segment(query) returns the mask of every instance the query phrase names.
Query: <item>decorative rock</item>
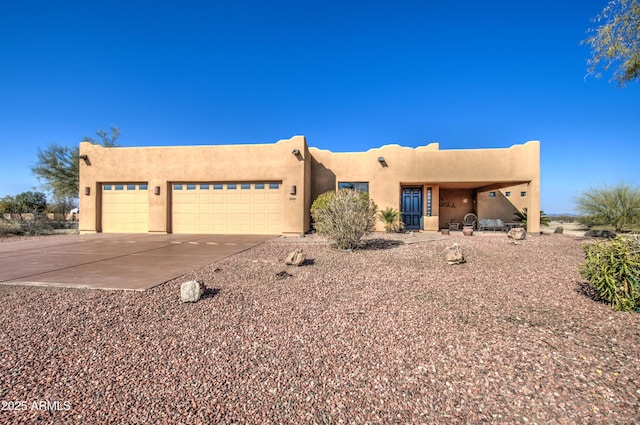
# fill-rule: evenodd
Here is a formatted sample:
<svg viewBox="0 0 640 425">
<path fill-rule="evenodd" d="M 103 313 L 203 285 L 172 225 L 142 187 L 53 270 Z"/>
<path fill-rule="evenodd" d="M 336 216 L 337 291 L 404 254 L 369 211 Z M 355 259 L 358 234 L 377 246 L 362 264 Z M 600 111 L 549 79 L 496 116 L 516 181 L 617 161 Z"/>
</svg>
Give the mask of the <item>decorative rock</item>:
<svg viewBox="0 0 640 425">
<path fill-rule="evenodd" d="M 508 237 L 517 241 L 518 240 L 524 240 L 526 237 L 526 230 L 523 228 L 514 228 L 508 231 L 507 235 Z"/>
<path fill-rule="evenodd" d="M 563 228 L 562 226 L 558 226 L 558 228 L 557 226 L 554 232 L 556 234 L 563 234 Z"/>
<path fill-rule="evenodd" d="M 191 280 L 193 281 L 184 282 L 181 286 L 180 294 L 182 302 L 197 302 L 205 292 L 206 288 L 205 284 L 201 281 Z"/>
<path fill-rule="evenodd" d="M 304 262 L 306 259 L 306 257 L 302 250 L 295 250 L 289 254 L 286 260 L 285 259 L 285 264 L 290 265 L 301 266 Z"/>
<path fill-rule="evenodd" d="M 285 271 L 281 271 L 277 273 L 276 274 L 275 276 L 279 279 L 284 279 L 290 277 L 294 276 L 293 275 Z"/>
<path fill-rule="evenodd" d="M 592 229 L 592 230 L 587 231 L 584 236 L 586 237 L 603 238 L 607 238 L 611 239 L 616 237 L 616 235 L 614 232 L 607 230 L 596 229 Z"/>
<path fill-rule="evenodd" d="M 466 261 L 464 257 L 463 253 L 457 243 L 455 243 L 450 247 L 446 248 L 444 252 L 444 257 L 445 261 L 449 264 L 461 264 Z"/>
</svg>

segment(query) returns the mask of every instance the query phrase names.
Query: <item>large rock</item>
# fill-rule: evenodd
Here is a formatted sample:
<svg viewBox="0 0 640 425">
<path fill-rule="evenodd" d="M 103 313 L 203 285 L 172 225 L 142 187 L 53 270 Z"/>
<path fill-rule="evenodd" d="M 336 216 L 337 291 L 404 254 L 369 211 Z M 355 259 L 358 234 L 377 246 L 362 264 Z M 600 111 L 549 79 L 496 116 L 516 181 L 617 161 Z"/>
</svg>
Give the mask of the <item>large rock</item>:
<svg viewBox="0 0 640 425">
<path fill-rule="evenodd" d="M 607 230 L 597 229 L 594 229 L 587 231 L 584 236 L 586 237 L 603 238 L 607 238 L 611 239 L 616 237 L 616 235 L 614 232 Z"/>
<path fill-rule="evenodd" d="M 512 239 L 516 240 L 524 240 L 526 237 L 526 230 L 523 228 L 513 228 L 508 231 L 507 236 Z"/>
<path fill-rule="evenodd" d="M 285 259 L 285 264 L 289 265 L 300 266 L 303 264 L 306 259 L 306 257 L 302 250 L 295 250 L 289 254 L 286 260 Z"/>
<path fill-rule="evenodd" d="M 445 261 L 449 264 L 461 264 L 466 261 L 463 254 L 462 250 L 456 242 L 450 247 L 446 248 L 443 254 Z"/>
<path fill-rule="evenodd" d="M 182 302 L 197 302 L 205 292 L 206 288 L 205 284 L 203 282 L 195 280 L 184 282 L 181 286 L 180 294 Z"/>
</svg>

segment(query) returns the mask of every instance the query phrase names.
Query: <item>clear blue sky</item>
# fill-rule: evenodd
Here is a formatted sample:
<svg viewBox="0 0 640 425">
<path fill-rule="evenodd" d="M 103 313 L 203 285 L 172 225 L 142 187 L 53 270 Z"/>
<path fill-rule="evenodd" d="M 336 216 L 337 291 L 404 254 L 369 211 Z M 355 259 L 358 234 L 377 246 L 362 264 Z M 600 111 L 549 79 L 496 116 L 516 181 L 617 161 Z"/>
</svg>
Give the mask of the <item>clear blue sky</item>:
<svg viewBox="0 0 640 425">
<path fill-rule="evenodd" d="M 413 147 L 439 141 L 441 149 L 488 148 L 506 147 L 532 140 L 541 140 L 542 208 L 549 213 L 572 212 L 574 195 L 591 187 L 623 180 L 639 184 L 640 84 L 633 83 L 623 90 L 607 80 L 585 76 L 589 49 L 579 44 L 607 0 L 554 1 L 400 1 L 155 1 L 20 1 L 5 1 L 0 8 L 0 197 L 38 188 L 39 182 L 30 172 L 38 150 L 52 143 L 71 145 L 115 124 L 123 131 L 119 143 L 128 146 L 270 143 L 299 134 L 305 135 L 310 146 L 337 151 L 361 151 L 391 143 Z"/>
</svg>

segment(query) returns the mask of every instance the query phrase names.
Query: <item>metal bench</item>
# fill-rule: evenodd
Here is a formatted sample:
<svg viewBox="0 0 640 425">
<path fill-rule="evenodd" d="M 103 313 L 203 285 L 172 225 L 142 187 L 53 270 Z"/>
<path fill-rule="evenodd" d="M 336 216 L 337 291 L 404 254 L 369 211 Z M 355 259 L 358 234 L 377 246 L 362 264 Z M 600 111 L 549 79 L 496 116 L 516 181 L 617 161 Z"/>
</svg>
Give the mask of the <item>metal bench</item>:
<svg viewBox="0 0 640 425">
<path fill-rule="evenodd" d="M 504 222 L 500 219 L 480 219 L 479 222 L 479 227 L 478 229 L 482 231 L 491 230 L 493 231 L 498 230 L 503 231 L 505 230 L 505 226 Z"/>
</svg>

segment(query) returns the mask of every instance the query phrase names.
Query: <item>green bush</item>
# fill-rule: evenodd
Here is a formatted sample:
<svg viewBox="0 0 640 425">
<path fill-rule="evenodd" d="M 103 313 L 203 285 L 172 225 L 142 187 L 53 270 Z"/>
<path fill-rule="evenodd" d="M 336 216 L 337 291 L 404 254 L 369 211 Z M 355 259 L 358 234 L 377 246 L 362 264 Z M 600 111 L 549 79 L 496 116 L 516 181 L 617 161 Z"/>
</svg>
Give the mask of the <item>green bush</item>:
<svg viewBox="0 0 640 425">
<path fill-rule="evenodd" d="M 520 212 L 514 213 L 514 221 L 521 223 L 521 226 L 526 228 L 528 219 L 528 212 L 526 207 Z M 543 210 L 540 210 L 540 225 L 545 226 L 549 226 L 550 220 Z"/>
<path fill-rule="evenodd" d="M 400 218 L 401 216 L 399 211 L 391 207 L 387 207 L 386 209 L 379 212 L 379 216 L 380 220 L 384 223 L 385 229 L 387 233 L 400 230 L 401 226 Z"/>
<path fill-rule="evenodd" d="M 587 279 L 592 288 L 596 290 L 600 298 L 612 305 L 613 310 L 620 311 L 640 311 L 640 238 L 636 237 L 617 237 L 607 242 L 597 241 L 583 245 L 586 256 L 586 260 L 580 269 L 580 273 L 583 278 Z"/>
<path fill-rule="evenodd" d="M 321 195 L 315 200 L 311 208 L 311 212 L 315 228 L 319 234 L 336 243 L 337 247 L 341 249 L 353 249 L 357 248 L 362 237 L 374 230 L 376 220 L 377 206 L 370 199 L 368 193 L 347 189 L 342 189 L 335 192 L 328 192 Z"/>
<path fill-rule="evenodd" d="M 631 230 L 640 227 L 640 187 L 625 182 L 621 182 L 612 186 L 607 185 L 597 188 L 592 188 L 586 191 L 582 192 L 580 196 L 575 199 L 576 209 L 581 215 L 578 221 L 581 224 L 588 227 L 601 226 L 611 226 L 615 232 L 620 232 L 624 230 Z"/>
<path fill-rule="evenodd" d="M 318 229 L 319 224 L 316 219 L 322 211 L 326 210 L 329 204 L 335 195 L 335 191 L 328 191 L 323 193 L 316 198 L 312 204 L 310 211 L 312 220 L 312 225 L 316 232 L 321 233 L 321 230 Z M 319 225 L 322 226 L 322 224 Z"/>
</svg>

